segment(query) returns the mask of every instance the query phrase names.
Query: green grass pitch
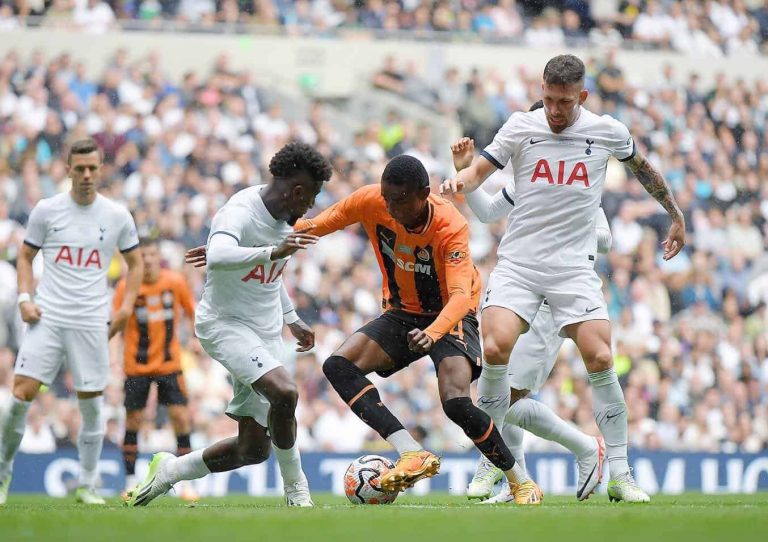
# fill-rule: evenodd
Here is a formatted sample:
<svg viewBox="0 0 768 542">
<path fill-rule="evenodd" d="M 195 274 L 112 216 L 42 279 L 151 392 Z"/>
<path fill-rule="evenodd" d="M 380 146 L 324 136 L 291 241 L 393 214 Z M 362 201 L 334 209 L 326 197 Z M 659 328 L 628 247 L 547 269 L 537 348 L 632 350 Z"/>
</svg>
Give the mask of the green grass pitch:
<svg viewBox="0 0 768 542">
<path fill-rule="evenodd" d="M 423 541 L 454 542 L 506 542 L 510 541 L 605 542 L 768 541 L 768 493 L 753 495 L 718 496 L 694 494 L 653 497 L 652 503 L 645 505 L 609 504 L 605 495 L 596 495 L 583 504 L 566 497 L 548 497 L 540 507 L 517 507 L 510 505 L 481 506 L 468 503 L 465 498 L 445 495 L 401 496 L 395 504 L 387 506 L 357 506 L 349 504 L 343 496 L 315 495 L 316 509 L 287 509 L 279 498 L 253 498 L 244 496 L 203 499 L 193 507 L 175 498 L 163 498 L 146 508 L 126 509 L 115 500 L 103 509 L 74 504 L 72 499 L 57 499 L 39 496 L 11 494 L 7 505 L 0 508 L 0 541 L 143 542 L 147 541 L 178 542 L 209 540 L 220 542 L 253 541 L 277 542 L 326 540 L 333 542 Z"/>
</svg>

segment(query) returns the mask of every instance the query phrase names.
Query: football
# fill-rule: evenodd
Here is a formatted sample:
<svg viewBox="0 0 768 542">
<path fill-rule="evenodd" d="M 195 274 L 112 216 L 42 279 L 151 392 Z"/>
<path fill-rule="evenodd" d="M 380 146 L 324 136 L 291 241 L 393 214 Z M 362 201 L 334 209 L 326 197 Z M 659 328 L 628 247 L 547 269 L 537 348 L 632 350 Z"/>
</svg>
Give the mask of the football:
<svg viewBox="0 0 768 542">
<path fill-rule="evenodd" d="M 395 501 L 398 492 L 383 492 L 380 486 L 381 477 L 394 467 L 392 461 L 384 457 L 375 455 L 365 455 L 358 458 L 351 463 L 345 474 L 345 494 L 353 504 L 389 504 Z"/>
</svg>

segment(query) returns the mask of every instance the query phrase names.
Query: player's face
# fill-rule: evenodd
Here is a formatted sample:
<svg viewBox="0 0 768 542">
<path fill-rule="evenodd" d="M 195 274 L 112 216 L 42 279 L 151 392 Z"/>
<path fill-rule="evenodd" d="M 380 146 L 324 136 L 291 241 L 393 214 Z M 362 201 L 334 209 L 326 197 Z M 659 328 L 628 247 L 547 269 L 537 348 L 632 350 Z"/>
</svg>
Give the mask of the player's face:
<svg viewBox="0 0 768 542">
<path fill-rule="evenodd" d="M 293 225 L 302 217 L 306 214 L 309 209 L 313 207 L 317 196 L 322 187 L 322 183 L 308 182 L 294 185 L 290 192 L 289 217 L 286 223 Z"/>
<path fill-rule="evenodd" d="M 381 181 L 381 192 L 386 204 L 388 213 L 393 217 L 395 221 L 406 227 L 410 227 L 417 226 L 419 221 L 423 214 L 429 192 L 428 188 L 417 190 L 408 188 L 404 186 L 389 183 Z"/>
<path fill-rule="evenodd" d="M 157 245 L 149 245 L 142 247 L 142 253 L 144 277 L 144 282 L 150 282 L 155 281 L 160 271 L 161 263 L 161 256 L 159 248 Z"/>
<path fill-rule="evenodd" d="M 555 133 L 560 133 L 574 122 L 578 116 L 579 108 L 586 100 L 589 92 L 579 83 L 564 85 L 548 85 L 545 81 L 542 86 L 545 115 L 550 128 Z"/>
<path fill-rule="evenodd" d="M 95 198 L 97 188 L 99 183 L 102 163 L 99 151 L 95 151 L 87 154 L 73 154 L 67 167 L 67 171 L 72 181 L 72 192 L 79 198 L 85 200 L 90 200 Z"/>
</svg>

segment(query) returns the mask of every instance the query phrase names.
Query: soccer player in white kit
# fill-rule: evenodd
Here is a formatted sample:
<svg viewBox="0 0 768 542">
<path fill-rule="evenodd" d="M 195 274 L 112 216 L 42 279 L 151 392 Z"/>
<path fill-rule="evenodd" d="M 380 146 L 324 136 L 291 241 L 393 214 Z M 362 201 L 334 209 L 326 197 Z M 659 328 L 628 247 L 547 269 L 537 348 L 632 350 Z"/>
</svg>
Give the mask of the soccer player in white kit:
<svg viewBox="0 0 768 542">
<path fill-rule="evenodd" d="M 577 499 L 586 500 L 600 482 L 605 448 L 602 437 L 590 437 L 561 418 L 546 405 L 527 396 L 539 392 L 552 370 L 565 338 L 558 333 L 548 303 L 544 300 L 530 327 L 529 332 L 521 336 L 511 354 L 508 369 L 511 397 L 511 407 L 506 416 L 502 436 L 518 464 L 525 470 L 525 456 L 523 448 L 524 428 L 540 437 L 560 444 L 576 455 L 580 480 L 588 485 L 577 487 Z M 514 183 L 510 182 L 493 196 L 481 189 L 466 194 L 467 203 L 475 215 L 484 223 L 494 222 L 508 216 L 514 211 Z M 491 496 L 495 484 L 502 479 L 500 471 L 482 457 L 467 490 L 468 499 L 485 499 Z M 609 251 L 612 240 L 609 224 L 603 210 L 599 207 L 596 219 L 594 244 L 597 252 L 605 254 Z M 463 138 L 451 145 L 455 167 L 458 172 L 469 166 L 474 156 L 474 140 Z M 487 503 L 504 502 L 508 494 L 504 489 Z M 544 107 L 540 101 L 532 107 L 530 111 Z M 593 468 L 599 476 L 591 476 Z"/>
<path fill-rule="evenodd" d="M 105 430 L 101 415 L 103 400 L 102 394 L 109 377 L 108 339 L 124 327 L 131 314 L 142 277 L 142 264 L 135 224 L 128 210 L 97 193 L 103 157 L 95 141 L 88 139 L 75 142 L 69 151 L 67 169 L 72 182 L 71 190 L 39 202 L 32 210 L 17 263 L 19 306 L 22 318 L 29 326 L 17 357 L 10 412 L 0 427 L 0 504 L 5 504 L 11 480 L 13 460 L 23 436 L 26 414 L 42 384 L 51 385 L 64 361 L 72 376 L 82 418 L 77 444 L 80 463 L 79 486 L 75 493 L 77 501 L 89 504 L 106 504 L 96 492 L 97 470 Z M 109 301 L 106 273 L 116 248 L 122 252 L 128 266 L 125 300 L 109 322 Z M 44 273 L 34 298 L 32 262 L 41 249 L 44 260 Z"/>
<path fill-rule="evenodd" d="M 627 164 L 647 191 L 663 206 L 673 220 L 667 238 L 663 243 L 665 260 L 676 256 L 685 244 L 685 221 L 666 181 L 637 149 L 627 127 L 611 117 L 596 115 L 582 107 L 589 93 L 584 87 L 585 68 L 583 62 L 573 55 L 560 55 L 550 60 L 544 70 L 542 85 L 544 108 L 536 111 L 514 113 L 496 135 L 493 142 L 467 168 L 443 183 L 440 190 L 447 193 L 472 192 L 495 170 L 511 160 L 515 179 L 515 207 L 498 250 L 499 261 L 488 281 L 484 303 L 482 326 L 485 360 L 478 384 L 479 404 L 501 428 L 509 406 L 508 360 L 518 337 L 528 329 L 544 299 L 548 300 L 558 332 L 574 340 L 581 353 L 593 388 L 593 408 L 598 426 L 605 440 L 610 476 L 607 493 L 612 501 L 649 502 L 649 497 L 633 479 L 627 460 L 627 409 L 613 364 L 607 308 L 601 292 L 601 282 L 593 267 L 592 256 L 595 218 L 600 203 L 608 160 L 612 156 Z"/>
<path fill-rule="evenodd" d="M 292 227 L 314 204 L 315 198 L 331 175 L 331 166 L 317 150 L 303 143 L 290 143 L 277 152 L 268 166 L 273 179 L 269 184 L 247 188 L 237 193 L 218 211 L 213 220 L 207 247 L 199 247 L 187 253 L 187 262 L 209 266 L 202 299 L 197 309 L 195 324 L 196 334 L 206 352 L 228 369 L 234 379 L 234 397 L 225 412 L 239 423 L 238 435 L 180 457 L 161 452 L 153 457 L 146 480 L 127 493 L 126 505 L 143 507 L 181 481 L 200 478 L 210 473 L 228 471 L 267 460 L 272 443 L 282 474 L 287 505 L 313 507 L 296 442 L 296 424 L 295 413 L 298 397 L 297 387 L 280 361 L 283 354 L 282 327 L 285 322 L 299 342 L 299 351 L 309 351 L 314 345 L 314 333 L 297 315 L 282 282 L 281 275 L 292 254 L 317 242 L 317 236 L 294 232 Z"/>
</svg>

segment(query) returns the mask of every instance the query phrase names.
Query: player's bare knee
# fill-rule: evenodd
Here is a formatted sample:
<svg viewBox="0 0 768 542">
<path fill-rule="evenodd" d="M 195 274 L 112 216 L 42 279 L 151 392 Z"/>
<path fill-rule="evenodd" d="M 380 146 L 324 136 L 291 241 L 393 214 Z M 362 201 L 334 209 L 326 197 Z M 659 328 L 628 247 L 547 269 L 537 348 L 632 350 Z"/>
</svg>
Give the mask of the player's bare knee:
<svg viewBox="0 0 768 542">
<path fill-rule="evenodd" d="M 585 357 L 585 364 L 586 368 L 589 373 L 601 372 L 609 369 L 613 367 L 613 357 L 610 348 L 607 346 L 598 350 L 592 355 Z"/>
<path fill-rule="evenodd" d="M 512 349 L 511 345 L 506 345 L 492 337 L 485 340 L 483 347 L 484 358 L 486 362 L 492 365 L 504 365 L 508 363 L 510 353 Z"/>
<path fill-rule="evenodd" d="M 287 381 L 276 385 L 269 397 L 271 407 L 276 410 L 284 414 L 292 416 L 295 411 L 298 401 L 298 389 L 295 383 Z"/>
<path fill-rule="evenodd" d="M 34 400 L 39 392 L 40 382 L 32 379 L 16 377 L 13 387 L 13 396 L 18 400 L 28 402 Z"/>
<path fill-rule="evenodd" d="M 140 410 L 136 410 L 134 411 L 128 411 L 126 414 L 126 420 L 125 422 L 126 430 L 134 432 L 138 432 L 140 430 L 141 424 L 143 417 L 143 412 Z"/>
</svg>

